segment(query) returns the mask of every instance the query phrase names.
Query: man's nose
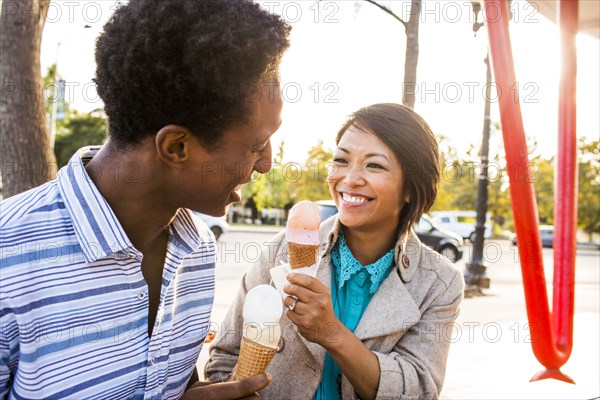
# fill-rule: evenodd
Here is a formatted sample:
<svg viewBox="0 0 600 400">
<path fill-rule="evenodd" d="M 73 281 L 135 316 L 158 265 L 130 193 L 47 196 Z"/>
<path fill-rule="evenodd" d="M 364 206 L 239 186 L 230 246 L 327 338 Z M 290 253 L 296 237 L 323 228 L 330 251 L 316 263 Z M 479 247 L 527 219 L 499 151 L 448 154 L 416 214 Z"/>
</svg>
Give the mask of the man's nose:
<svg viewBox="0 0 600 400">
<path fill-rule="evenodd" d="M 254 168 L 255 171 L 262 174 L 269 172 L 272 166 L 272 155 L 271 142 L 267 146 L 262 152 L 261 158 L 256 161 Z"/>
</svg>

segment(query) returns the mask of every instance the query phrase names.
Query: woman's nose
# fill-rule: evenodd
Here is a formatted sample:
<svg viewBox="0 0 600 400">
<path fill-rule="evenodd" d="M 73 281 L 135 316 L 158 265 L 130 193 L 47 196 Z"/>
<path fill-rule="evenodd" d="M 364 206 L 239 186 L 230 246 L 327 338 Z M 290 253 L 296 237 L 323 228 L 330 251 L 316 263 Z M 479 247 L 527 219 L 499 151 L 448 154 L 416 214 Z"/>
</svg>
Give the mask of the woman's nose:
<svg viewBox="0 0 600 400">
<path fill-rule="evenodd" d="M 356 167 L 351 167 L 349 168 L 348 168 L 345 175 L 344 176 L 344 183 L 350 187 L 360 185 L 364 183 L 364 178 L 362 174 L 362 170 L 360 168 Z"/>
</svg>

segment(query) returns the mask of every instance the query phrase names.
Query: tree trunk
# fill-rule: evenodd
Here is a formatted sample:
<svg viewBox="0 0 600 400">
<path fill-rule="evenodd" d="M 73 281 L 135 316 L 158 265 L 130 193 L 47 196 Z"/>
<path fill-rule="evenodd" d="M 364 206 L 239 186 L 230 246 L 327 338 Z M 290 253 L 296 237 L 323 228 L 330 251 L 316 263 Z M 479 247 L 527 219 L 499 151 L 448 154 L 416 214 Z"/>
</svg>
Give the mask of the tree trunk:
<svg viewBox="0 0 600 400">
<path fill-rule="evenodd" d="M 412 0 L 409 19 L 406 25 L 406 45 L 405 68 L 404 74 L 403 97 L 402 101 L 404 105 L 414 110 L 415 99 L 415 95 L 417 91 L 417 68 L 419 51 L 418 38 L 419 27 L 421 8 L 421 0 Z"/>
<path fill-rule="evenodd" d="M 44 87 L 41 75 L 40 58 L 41 38 L 50 0 L 3 0 L 0 24 L 0 81 L 2 86 L 0 104 L 0 142 L 1 172 L 4 198 L 17 194 L 46 182 L 56 175 L 56 161 L 50 145 L 49 131 L 44 108 Z"/>
</svg>

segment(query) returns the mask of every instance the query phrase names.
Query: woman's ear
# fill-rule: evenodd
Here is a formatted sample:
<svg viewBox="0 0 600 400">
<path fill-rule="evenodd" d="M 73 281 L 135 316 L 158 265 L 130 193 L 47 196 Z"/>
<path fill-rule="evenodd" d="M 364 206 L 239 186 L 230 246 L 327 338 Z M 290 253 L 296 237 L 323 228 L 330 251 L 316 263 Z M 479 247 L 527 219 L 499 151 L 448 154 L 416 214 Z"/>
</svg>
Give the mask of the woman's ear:
<svg viewBox="0 0 600 400">
<path fill-rule="evenodd" d="M 411 197 L 410 199 L 410 195 L 406 195 L 405 198 L 405 203 L 408 203 L 406 204 L 410 203 Z"/>
<path fill-rule="evenodd" d="M 157 155 L 161 160 L 177 168 L 181 163 L 186 161 L 189 157 L 190 149 L 190 140 L 192 137 L 191 132 L 187 129 L 181 126 L 175 125 L 167 125 L 159 130 L 155 137 L 155 144 Z"/>
</svg>

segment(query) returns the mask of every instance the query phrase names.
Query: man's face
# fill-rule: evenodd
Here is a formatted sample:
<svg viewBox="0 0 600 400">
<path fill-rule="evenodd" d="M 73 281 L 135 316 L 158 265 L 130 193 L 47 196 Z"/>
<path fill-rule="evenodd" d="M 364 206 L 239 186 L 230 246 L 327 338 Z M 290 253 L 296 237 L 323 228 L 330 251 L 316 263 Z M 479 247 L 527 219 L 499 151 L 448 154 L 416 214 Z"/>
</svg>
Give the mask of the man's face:
<svg viewBox="0 0 600 400">
<path fill-rule="evenodd" d="M 216 149 L 206 149 L 197 139 L 193 140 L 190 151 L 190 162 L 185 175 L 186 179 L 181 189 L 184 196 L 184 207 L 207 214 L 218 216 L 224 215 L 229 204 L 240 201 L 241 189 L 243 183 L 249 182 L 254 171 L 264 174 L 271 169 L 272 155 L 270 138 L 279 127 L 281 123 L 282 100 L 278 87 L 263 85 L 261 94 L 254 103 L 254 112 L 249 122 L 229 129 L 223 135 Z"/>
</svg>

